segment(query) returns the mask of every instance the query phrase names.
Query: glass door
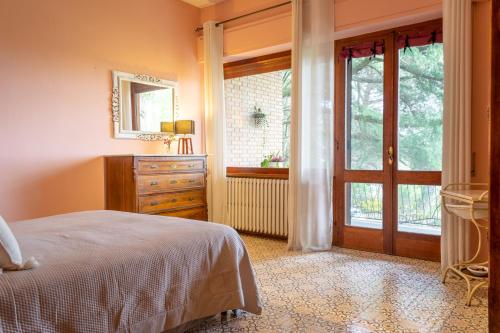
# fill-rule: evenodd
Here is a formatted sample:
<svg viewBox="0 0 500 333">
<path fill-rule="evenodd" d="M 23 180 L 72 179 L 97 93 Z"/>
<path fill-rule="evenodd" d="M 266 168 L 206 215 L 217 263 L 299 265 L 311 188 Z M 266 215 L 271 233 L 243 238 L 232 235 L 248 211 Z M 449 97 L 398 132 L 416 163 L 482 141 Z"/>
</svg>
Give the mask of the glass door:
<svg viewBox="0 0 500 333">
<path fill-rule="evenodd" d="M 392 104 L 387 102 L 393 99 L 391 86 L 392 82 L 392 53 L 384 52 L 388 48 L 392 49 L 393 39 L 391 34 L 383 34 L 357 40 L 337 43 L 338 61 L 336 68 L 336 107 L 335 146 L 336 150 L 335 165 L 335 187 L 334 202 L 335 222 L 334 243 L 346 247 L 384 253 L 390 253 L 392 246 L 391 226 L 392 196 L 392 175 L 393 159 L 391 150 L 392 126 Z"/>
<path fill-rule="evenodd" d="M 438 21 L 419 29 L 420 25 L 408 30 L 400 30 L 396 35 L 396 47 L 394 51 L 394 80 L 395 84 L 394 121 L 394 147 L 396 163 L 393 178 L 393 203 L 394 208 L 393 254 L 433 260 L 440 260 L 441 207 L 440 192 L 442 161 L 443 102 L 444 73 L 443 68 L 443 47 L 441 36 L 438 32 L 442 23 Z"/>
<path fill-rule="evenodd" d="M 441 21 L 435 21 L 399 30 L 395 30 L 337 42 L 335 134 L 335 181 L 334 204 L 335 222 L 334 243 L 340 246 L 377 252 L 435 260 L 439 260 L 440 210 L 439 187 L 441 175 L 443 70 L 442 45 L 439 41 Z"/>
</svg>

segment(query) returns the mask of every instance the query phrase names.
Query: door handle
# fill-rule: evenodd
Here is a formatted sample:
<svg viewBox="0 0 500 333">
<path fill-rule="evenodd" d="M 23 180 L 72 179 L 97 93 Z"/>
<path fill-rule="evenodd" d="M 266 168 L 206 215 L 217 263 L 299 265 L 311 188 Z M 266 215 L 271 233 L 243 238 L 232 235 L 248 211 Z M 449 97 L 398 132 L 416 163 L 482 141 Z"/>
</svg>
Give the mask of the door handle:
<svg viewBox="0 0 500 333">
<path fill-rule="evenodd" d="M 392 146 L 390 146 L 387 151 L 388 157 L 388 161 L 389 165 L 393 165 L 394 161 L 394 150 Z"/>
</svg>

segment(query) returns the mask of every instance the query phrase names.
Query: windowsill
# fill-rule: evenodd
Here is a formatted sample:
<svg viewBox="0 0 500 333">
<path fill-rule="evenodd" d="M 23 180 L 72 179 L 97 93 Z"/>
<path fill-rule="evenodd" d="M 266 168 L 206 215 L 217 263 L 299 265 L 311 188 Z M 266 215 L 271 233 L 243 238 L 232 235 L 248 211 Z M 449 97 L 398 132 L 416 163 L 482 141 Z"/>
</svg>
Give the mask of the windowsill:
<svg viewBox="0 0 500 333">
<path fill-rule="evenodd" d="M 226 167 L 226 177 L 247 178 L 251 178 L 274 179 L 288 179 L 289 175 L 289 168 L 272 168 L 250 167 Z"/>
</svg>

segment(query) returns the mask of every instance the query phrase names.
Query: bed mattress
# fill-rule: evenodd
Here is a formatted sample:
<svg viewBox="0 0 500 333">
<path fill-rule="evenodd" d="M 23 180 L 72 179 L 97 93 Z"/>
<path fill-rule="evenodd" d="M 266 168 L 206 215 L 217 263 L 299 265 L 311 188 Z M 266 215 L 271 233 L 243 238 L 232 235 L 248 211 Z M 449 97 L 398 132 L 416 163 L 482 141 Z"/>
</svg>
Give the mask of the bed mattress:
<svg viewBox="0 0 500 333">
<path fill-rule="evenodd" d="M 240 309 L 257 314 L 262 312 L 254 275 L 244 243 L 233 229 L 222 225 L 176 218 L 109 211 L 89 211 L 16 222 L 9 224 L 20 245 L 24 258 L 34 256 L 40 263 L 40 267 L 32 270 L 0 273 L 0 332 L 161 332 L 191 321 L 209 316 L 230 309 Z"/>
</svg>

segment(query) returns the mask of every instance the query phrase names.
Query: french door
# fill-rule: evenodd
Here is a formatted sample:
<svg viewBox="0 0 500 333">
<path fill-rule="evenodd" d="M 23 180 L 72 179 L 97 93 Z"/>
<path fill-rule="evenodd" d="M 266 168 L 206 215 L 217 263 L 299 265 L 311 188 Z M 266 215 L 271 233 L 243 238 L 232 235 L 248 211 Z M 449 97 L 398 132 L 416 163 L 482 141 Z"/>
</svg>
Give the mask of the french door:
<svg viewBox="0 0 500 333">
<path fill-rule="evenodd" d="M 431 260 L 440 260 L 440 199 L 439 195 L 441 176 L 443 93 L 443 50 L 441 40 L 441 20 L 339 41 L 336 46 L 335 155 L 335 189 L 334 202 L 335 222 L 334 243 L 343 247 Z"/>
</svg>

